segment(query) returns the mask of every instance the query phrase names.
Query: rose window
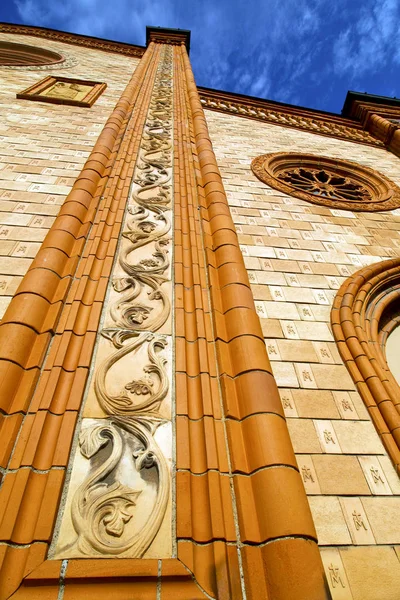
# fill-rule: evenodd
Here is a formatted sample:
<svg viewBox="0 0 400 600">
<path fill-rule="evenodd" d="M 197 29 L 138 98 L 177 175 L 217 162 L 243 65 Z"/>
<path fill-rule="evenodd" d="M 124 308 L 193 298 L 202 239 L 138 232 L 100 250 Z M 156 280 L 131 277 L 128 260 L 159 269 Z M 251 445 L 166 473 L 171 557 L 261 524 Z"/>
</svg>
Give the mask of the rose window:
<svg viewBox="0 0 400 600">
<path fill-rule="evenodd" d="M 260 156 L 254 159 L 251 166 L 254 173 L 259 179 L 271 187 L 306 201 L 332 208 L 357 211 L 377 211 L 392 210 L 400 206 L 400 189 L 391 180 L 374 170 L 353 162 L 304 154 L 286 153 L 276 153 Z"/>
<path fill-rule="evenodd" d="M 337 176 L 324 170 L 314 170 L 301 168 L 290 171 L 281 173 L 278 176 L 279 180 L 287 183 L 303 191 L 319 196 L 342 200 L 348 200 L 357 202 L 371 201 L 371 195 L 367 189 L 361 185 L 353 182 L 351 178 Z"/>
</svg>

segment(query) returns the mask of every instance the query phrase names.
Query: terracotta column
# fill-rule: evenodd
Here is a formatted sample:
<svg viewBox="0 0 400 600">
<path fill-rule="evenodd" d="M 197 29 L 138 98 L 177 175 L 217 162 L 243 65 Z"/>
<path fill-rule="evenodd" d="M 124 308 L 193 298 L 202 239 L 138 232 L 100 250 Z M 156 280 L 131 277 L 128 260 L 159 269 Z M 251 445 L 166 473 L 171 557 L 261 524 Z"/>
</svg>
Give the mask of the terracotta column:
<svg viewBox="0 0 400 600">
<path fill-rule="evenodd" d="M 42 563 L 48 565 L 43 571 L 55 573 L 61 561 L 43 563 L 51 540 L 75 428 L 84 393 L 100 318 L 133 171 L 139 140 L 141 136 L 157 61 L 158 48 L 151 43 L 104 127 L 87 161 L 7 310 L 0 327 L 0 407 L 2 412 L 0 517 L 0 599 L 8 598 L 20 584 L 23 577 Z"/>
<path fill-rule="evenodd" d="M 305 492 L 294 455 L 277 388 L 267 355 L 259 320 L 256 313 L 247 275 L 214 152 L 186 50 L 182 44 L 181 57 L 184 73 L 180 83 L 186 86 L 188 101 L 187 114 L 194 136 L 191 151 L 199 168 L 195 173 L 200 207 L 201 223 L 212 309 L 213 331 L 217 353 L 217 369 L 222 396 L 224 426 L 229 443 L 228 447 L 229 471 L 233 485 L 232 501 L 238 521 L 237 543 L 245 580 L 245 594 L 248 599 L 270 598 L 274 600 L 302 599 L 319 600 L 329 597 L 313 523 Z"/>
</svg>

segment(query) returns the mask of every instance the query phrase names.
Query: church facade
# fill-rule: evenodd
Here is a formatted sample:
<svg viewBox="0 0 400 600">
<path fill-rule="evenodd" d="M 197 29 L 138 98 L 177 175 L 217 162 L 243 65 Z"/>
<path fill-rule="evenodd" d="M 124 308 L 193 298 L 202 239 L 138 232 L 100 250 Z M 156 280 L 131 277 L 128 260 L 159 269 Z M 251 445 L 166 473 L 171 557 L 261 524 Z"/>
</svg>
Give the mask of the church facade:
<svg viewBox="0 0 400 600">
<path fill-rule="evenodd" d="M 398 600 L 400 593 L 400 380 L 399 358 L 400 223 L 400 100 L 349 92 L 341 116 L 196 86 L 190 63 L 190 31 L 148 27 L 146 48 L 40 28 L 2 23 L 0 27 L 0 314 L 0 598 L 66 600 L 111 597 L 117 599 Z"/>
</svg>

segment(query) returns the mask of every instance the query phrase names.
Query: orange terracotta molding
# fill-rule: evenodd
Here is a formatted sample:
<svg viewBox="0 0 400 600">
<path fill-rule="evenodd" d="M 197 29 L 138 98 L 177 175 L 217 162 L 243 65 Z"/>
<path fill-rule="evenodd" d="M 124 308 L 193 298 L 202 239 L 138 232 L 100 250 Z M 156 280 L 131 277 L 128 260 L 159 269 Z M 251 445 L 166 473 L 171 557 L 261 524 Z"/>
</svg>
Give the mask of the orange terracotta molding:
<svg viewBox="0 0 400 600">
<path fill-rule="evenodd" d="M 151 45 L 106 124 L 88 160 L 8 309 L 0 329 L 3 350 L 2 419 L 1 423 L 3 480 L 0 490 L 0 540 L 0 599 L 9 598 L 27 574 L 38 568 L 38 577 L 48 579 L 56 573 L 55 590 L 58 585 L 57 561 L 44 561 L 55 522 L 76 421 L 83 397 L 100 317 L 129 190 L 138 146 L 141 137 L 149 95 L 154 81 L 157 49 Z M 28 592 L 23 588 L 33 585 L 26 580 L 17 595 L 27 598 Z M 50 339 L 52 343 L 50 351 L 46 352 Z"/>
<path fill-rule="evenodd" d="M 145 48 L 121 42 L 117 42 L 94 37 L 60 31 L 47 28 L 0 22 L 0 32 L 38 37 L 43 39 L 52 40 L 85 47 L 141 58 L 145 52 Z"/>
<path fill-rule="evenodd" d="M 391 99 L 388 99 L 388 104 L 364 101 L 356 99 L 351 104 L 348 110 L 349 116 L 359 121 L 364 130 L 381 142 L 385 147 L 397 156 L 400 156 L 400 107 L 391 104 Z"/>
<path fill-rule="evenodd" d="M 212 449 L 212 431 L 207 424 L 201 424 L 190 437 L 196 442 L 203 438 L 202 429 L 208 437 L 209 461 L 206 467 L 199 465 L 200 476 L 184 470 L 186 457 L 178 458 L 183 468 L 177 475 L 177 528 L 182 539 L 178 549 L 179 559 L 155 560 L 102 559 L 68 560 L 68 566 L 59 560 L 46 560 L 47 548 L 51 537 L 77 414 L 82 400 L 102 303 L 106 290 L 122 218 L 123 207 L 127 198 L 141 134 L 140 122 L 145 116 L 160 51 L 157 43 L 145 78 L 146 90 L 138 100 L 135 112 L 139 121 L 131 119 L 127 127 L 134 136 L 131 142 L 127 133 L 111 169 L 110 179 L 113 183 L 104 190 L 96 218 L 58 325 L 55 339 L 46 359 L 43 372 L 10 462 L 13 470 L 6 475 L 0 494 L 0 500 L 7 509 L 4 524 L 11 543 L 0 546 L 2 566 L 0 598 L 8 598 L 23 578 L 22 584 L 12 597 L 20 599 L 46 595 L 56 600 L 61 584 L 64 598 L 97 598 L 102 595 L 124 599 L 130 596 L 155 599 L 161 585 L 162 598 L 177 597 L 196 599 L 207 597 L 197 581 L 202 580 L 205 589 L 213 596 L 237 598 L 240 591 L 240 574 L 237 564 L 237 550 L 220 539 L 235 540 L 229 480 L 213 470 L 216 464 Z M 215 384 L 215 354 L 205 351 L 201 339 L 187 351 L 194 360 L 190 361 L 191 368 L 198 366 L 203 377 L 209 365 Z M 191 193 L 186 178 L 176 178 L 176 189 L 181 191 L 181 199 L 177 196 L 176 206 Z M 185 442 L 185 428 L 179 423 L 177 430 L 178 446 Z M 204 546 L 191 541 L 192 532 L 205 542 Z M 175 123 L 176 132 L 186 128 L 178 118 Z M 218 566 L 211 574 L 208 568 L 211 559 Z M 209 314 L 203 324 L 211 332 Z M 35 476 L 42 475 L 52 477 L 50 483 Z M 221 438 L 216 432 L 217 447 L 221 450 Z M 28 522 L 30 527 L 26 530 L 18 525 Z M 12 480 L 16 468 L 18 483 Z M 37 474 L 29 465 L 41 470 Z M 195 471 L 199 462 L 193 461 Z M 192 207 L 187 209 L 193 217 Z M 201 243 L 200 232 L 196 240 Z M 180 147 L 187 146 L 184 140 Z"/>
<path fill-rule="evenodd" d="M 239 565 L 243 570 L 247 599 L 267 598 L 281 600 L 291 597 L 307 600 L 328 598 L 329 594 L 316 540 L 316 535 L 305 493 L 293 452 L 276 384 L 267 355 L 259 320 L 256 314 L 247 274 L 207 127 L 203 110 L 186 50 L 182 45 L 181 49 L 193 134 L 191 147 L 194 157 L 199 209 L 213 319 L 213 329 L 217 358 L 217 374 L 222 396 L 221 410 L 229 442 L 226 450 L 229 458 L 229 474 L 233 484 L 232 503 L 238 518 L 235 541 L 239 551 Z M 191 537 L 198 545 L 206 539 L 200 531 L 191 531 Z M 204 361 L 207 356 L 212 365 L 212 355 L 204 343 Z M 195 310 L 196 306 L 187 302 L 187 312 Z M 224 461 L 219 461 L 219 470 L 223 469 Z"/>
<path fill-rule="evenodd" d="M 139 89 L 138 84 L 144 76 L 150 60 L 150 52 L 138 67 L 103 129 L 86 163 L 63 204 L 39 251 L 22 281 L 5 314 L 0 325 L 0 410 L 5 414 L 26 412 L 49 344 L 55 329 L 73 277 L 75 273 L 98 208 L 101 204 L 101 197 L 110 177 L 110 170 L 117 157 L 128 121 Z"/>
<path fill-rule="evenodd" d="M 242 598 L 241 583 L 232 500 L 229 464 L 216 368 L 215 339 L 212 326 L 203 236 L 196 174 L 199 170 L 196 152 L 192 142 L 194 137 L 188 93 L 180 48 L 176 48 L 174 88 L 175 92 L 175 247 L 176 354 L 176 388 L 177 478 L 176 485 L 178 558 L 193 575 L 199 586 L 213 598 Z"/>
<path fill-rule="evenodd" d="M 365 125 L 366 129 L 373 135 L 384 143 L 387 149 L 394 153 L 396 156 L 400 157 L 400 111 L 391 111 L 391 113 L 382 115 L 374 113 L 373 114 L 369 113 L 369 117 Z M 390 117 L 398 122 L 390 121 Z"/>
<path fill-rule="evenodd" d="M 398 472 L 400 473 L 400 389 L 386 362 L 384 344 L 389 333 L 397 323 L 397 310 L 400 293 L 400 259 L 395 259 L 382 262 L 363 268 L 343 283 L 336 296 L 331 313 L 332 328 L 341 356 L 349 371 L 366 406 L 380 437 Z"/>
</svg>

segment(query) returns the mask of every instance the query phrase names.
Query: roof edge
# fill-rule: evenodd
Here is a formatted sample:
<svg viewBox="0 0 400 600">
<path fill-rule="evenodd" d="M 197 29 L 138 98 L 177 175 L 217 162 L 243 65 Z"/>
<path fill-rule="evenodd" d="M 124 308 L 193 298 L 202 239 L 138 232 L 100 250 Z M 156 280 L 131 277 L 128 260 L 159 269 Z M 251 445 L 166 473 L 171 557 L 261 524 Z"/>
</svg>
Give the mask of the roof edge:
<svg viewBox="0 0 400 600">
<path fill-rule="evenodd" d="M 31 25 L 10 23 L 11 22 L 0 22 L 0 33 L 13 33 L 21 35 L 29 35 L 62 42 L 99 49 L 104 51 L 122 54 L 129 56 L 141 57 L 147 49 L 143 46 L 131 44 L 124 42 L 120 42 L 98 37 L 63 31 L 45 27 Z"/>
<path fill-rule="evenodd" d="M 243 102 L 244 104 L 273 109 L 277 109 L 285 113 L 301 115 L 320 120 L 334 122 L 338 124 L 349 126 L 356 128 L 361 128 L 360 123 L 352 118 L 340 114 L 281 102 L 264 98 L 260 98 L 242 94 L 198 86 L 198 91 L 201 96 L 208 97 L 214 97 L 219 100 L 223 99 L 239 103 Z"/>
<path fill-rule="evenodd" d="M 244 94 L 215 89 L 216 88 L 209 88 L 202 86 L 198 86 L 198 90 L 206 93 L 213 92 L 220 95 L 222 94 L 229 95 L 236 98 L 241 99 L 245 101 L 264 102 L 268 103 L 280 108 L 286 108 L 291 110 L 296 109 L 303 112 L 306 111 L 312 113 L 317 113 L 324 117 L 343 118 L 339 113 L 330 112 L 303 106 L 286 103 L 266 98 L 256 97 Z"/>
<path fill-rule="evenodd" d="M 364 92 L 365 93 L 348 90 L 343 107 L 341 113 L 345 117 L 351 117 L 354 102 L 358 101 L 366 104 L 383 105 L 389 107 L 396 107 L 400 108 L 400 99 L 395 97 L 390 97 L 371 94 Z"/>
</svg>

